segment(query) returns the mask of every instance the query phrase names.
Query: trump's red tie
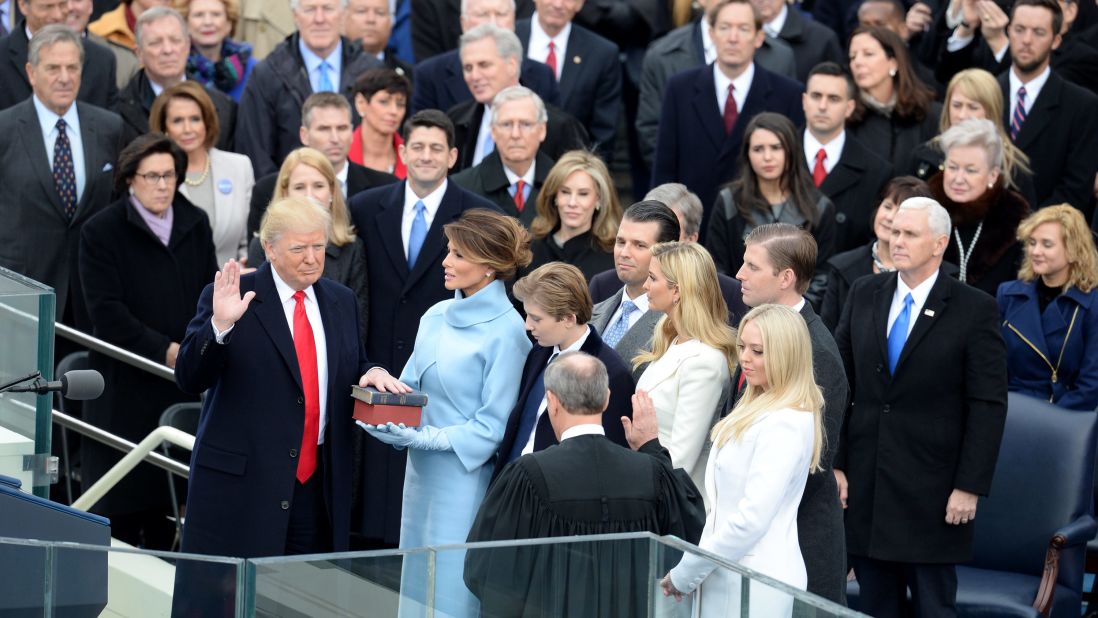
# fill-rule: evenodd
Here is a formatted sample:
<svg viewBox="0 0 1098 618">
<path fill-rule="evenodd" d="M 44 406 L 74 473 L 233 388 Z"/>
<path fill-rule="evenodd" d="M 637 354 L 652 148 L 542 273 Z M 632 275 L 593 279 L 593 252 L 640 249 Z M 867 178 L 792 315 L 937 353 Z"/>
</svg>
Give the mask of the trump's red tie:
<svg viewBox="0 0 1098 618">
<path fill-rule="evenodd" d="M 305 293 L 297 290 L 292 297 L 296 300 L 293 320 L 294 328 L 293 339 L 298 360 L 305 400 L 305 421 L 296 476 L 299 482 L 304 483 L 313 475 L 316 467 L 316 453 L 318 437 L 320 412 L 319 387 L 317 355 L 313 331 L 305 310 Z"/>
</svg>

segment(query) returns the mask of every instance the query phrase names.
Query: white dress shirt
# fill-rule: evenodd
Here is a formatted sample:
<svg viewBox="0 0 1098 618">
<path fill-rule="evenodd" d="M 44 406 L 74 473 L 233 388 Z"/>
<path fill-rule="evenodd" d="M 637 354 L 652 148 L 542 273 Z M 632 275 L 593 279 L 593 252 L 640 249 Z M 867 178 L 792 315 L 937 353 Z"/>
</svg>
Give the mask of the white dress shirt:
<svg viewBox="0 0 1098 618">
<path fill-rule="evenodd" d="M 731 80 L 720 70 L 719 63 L 714 62 L 713 67 L 717 101 L 720 114 L 723 118 L 726 103 L 728 86 L 733 85 L 733 98 L 737 107 L 737 112 L 741 111 L 752 83 L 755 70 L 753 61 L 737 78 Z"/>
<path fill-rule="evenodd" d="M 165 88 L 166 87 L 162 85 L 148 77 L 148 74 L 146 73 L 151 90 L 152 89 L 154 96 L 158 96 L 162 93 Z M 180 81 L 186 81 L 187 79 L 185 74 L 181 77 Z"/>
<path fill-rule="evenodd" d="M 570 35 L 572 24 L 568 22 L 561 31 L 554 37 L 549 36 L 540 25 L 536 10 L 530 18 L 531 24 L 529 43 L 527 49 L 527 57 L 538 62 L 546 63 L 549 53 L 549 43 L 552 42 L 555 48 L 556 62 L 555 76 L 558 81 L 561 77 L 566 56 L 568 39 Z"/>
<path fill-rule="evenodd" d="M 584 435 L 601 435 L 605 436 L 605 430 L 601 424 L 580 424 L 572 427 L 564 431 L 561 435 L 560 443 L 568 439 Z"/>
<path fill-rule="evenodd" d="M 348 188 L 347 183 L 349 167 L 346 161 L 342 167 L 336 174 L 337 179 L 340 184 L 344 199 L 348 199 Z"/>
<path fill-rule="evenodd" d="M 517 187 L 514 185 L 521 179 L 524 183 L 524 203 L 529 199 L 534 184 L 536 159 L 529 167 L 526 173 L 521 176 L 518 175 L 505 165 L 502 166 L 509 185 L 508 191 L 513 199 Z"/>
<path fill-rule="evenodd" d="M 537 416 L 531 432 L 526 444 L 520 453 L 523 455 L 533 453 L 536 430 L 542 416 L 547 411 L 547 399 L 543 396 L 542 401 L 538 409 Z M 553 351 L 549 358 L 550 362 L 564 352 L 579 351 L 591 332 L 588 326 L 585 331 L 573 344 L 562 350 L 558 346 L 554 346 Z M 602 429 L 600 424 L 599 428 Z"/>
<path fill-rule="evenodd" d="M 936 270 L 932 275 L 912 289 L 903 280 L 902 276 L 897 275 L 897 286 L 892 301 L 888 318 L 886 335 L 891 332 L 892 326 L 902 310 L 904 305 L 904 300 L 909 292 L 912 296 L 913 303 L 908 324 L 908 335 L 909 335 L 921 313 L 930 292 L 939 274 Z"/>
<path fill-rule="evenodd" d="M 83 150 L 77 106 L 75 102 L 70 106 L 63 116 L 59 116 L 43 104 L 36 94 L 32 96 L 44 141 L 51 177 L 54 164 L 54 150 L 59 133 L 56 126 L 59 119 L 64 119 L 66 123 L 66 134 L 69 139 L 76 183 L 76 203 L 79 204 L 84 192 L 86 181 L 85 159 Z"/>
<path fill-rule="evenodd" d="M 779 35 L 786 21 L 788 14 L 788 6 L 783 3 L 780 11 L 774 19 L 764 24 L 763 28 L 766 34 L 772 38 L 779 38 Z"/>
<path fill-rule="evenodd" d="M 609 332 L 620 319 L 622 314 L 622 304 L 626 301 L 630 301 L 638 308 L 629 315 L 627 333 L 649 309 L 649 300 L 646 293 L 643 293 L 634 299 L 630 299 L 624 287 L 621 293 L 622 300 L 618 307 L 607 323 L 606 331 Z"/>
<path fill-rule="evenodd" d="M 817 154 L 821 147 L 825 150 L 826 156 L 823 163 L 825 171 L 830 174 L 840 158 L 845 142 L 845 130 L 827 144 L 822 144 L 806 129 L 804 132 L 803 142 L 804 146 L 804 156 L 810 172 L 815 169 L 816 159 Z"/>
<path fill-rule="evenodd" d="M 310 50 L 303 41 L 299 39 L 299 50 L 309 77 L 313 93 L 320 92 L 320 72 L 319 68 L 322 62 L 327 62 L 329 67 L 328 72 L 328 78 L 335 92 L 340 92 L 342 63 L 342 40 L 338 41 L 334 50 L 327 57 L 322 58 Z"/>
<path fill-rule="evenodd" d="M 711 37 L 708 21 L 703 17 L 699 22 L 698 27 L 700 28 L 705 64 L 711 64 L 715 62 L 717 57 L 716 47 Z"/>
<path fill-rule="evenodd" d="M 1024 105 L 1027 117 L 1040 93 L 1050 76 L 1051 72 L 1050 66 L 1046 66 L 1043 72 L 1025 84 L 1018 78 L 1013 67 L 1008 71 L 1010 91 L 1005 94 L 1010 106 L 1009 114 L 1008 118 L 1013 118 L 1017 104 L 1017 96 L 1019 88 L 1024 86 L 1026 90 Z"/>
<path fill-rule="evenodd" d="M 425 218 L 427 227 L 429 231 L 448 186 L 448 180 L 444 179 L 438 188 L 423 198 L 418 197 L 411 188 L 410 183 L 405 182 L 404 208 L 401 227 L 402 241 L 406 257 L 407 255 L 412 225 L 416 215 L 415 210 L 416 201 L 423 201 L 425 208 Z"/>
<path fill-rule="evenodd" d="M 484 111 L 478 132 L 472 165 L 475 166 L 479 164 L 491 150 L 486 153 L 484 150 L 487 141 L 491 136 L 492 109 L 490 105 L 484 105 Z"/>
</svg>

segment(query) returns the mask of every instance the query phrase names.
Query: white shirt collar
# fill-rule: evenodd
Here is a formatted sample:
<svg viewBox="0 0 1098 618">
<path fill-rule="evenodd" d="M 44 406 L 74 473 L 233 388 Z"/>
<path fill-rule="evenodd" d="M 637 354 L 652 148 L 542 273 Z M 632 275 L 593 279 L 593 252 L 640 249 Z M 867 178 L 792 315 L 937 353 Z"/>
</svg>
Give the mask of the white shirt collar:
<svg viewBox="0 0 1098 618">
<path fill-rule="evenodd" d="M 530 165 L 526 173 L 521 176 L 521 177 L 514 172 L 504 164 L 502 166 L 509 185 L 513 185 L 520 179 L 524 181 L 529 186 L 533 186 L 534 183 L 536 160 Z"/>
<path fill-rule="evenodd" d="M 777 16 L 772 20 L 764 25 L 764 29 L 767 34 L 774 38 L 778 38 L 788 16 L 788 5 L 783 3 L 781 10 Z"/>
<path fill-rule="evenodd" d="M 646 293 L 643 293 L 634 299 L 630 299 L 627 292 L 627 288 L 623 287 L 622 293 L 622 302 L 629 300 L 631 302 L 640 310 L 641 315 L 649 310 L 649 300 Z M 620 310 L 620 303 L 619 305 L 619 312 Z"/>
<path fill-rule="evenodd" d="M 716 47 L 710 35 L 709 26 L 707 20 L 703 17 L 698 23 L 701 33 L 701 37 L 704 55 L 705 64 L 712 64 L 716 59 Z"/>
<path fill-rule="evenodd" d="M 557 355 L 567 352 L 579 351 L 590 335 L 591 330 L 589 326 L 585 326 L 585 331 L 576 341 L 565 349 L 561 350 L 558 346 L 554 346 L 552 355 L 549 357 L 552 358 Z"/>
<path fill-rule="evenodd" d="M 814 169 L 817 153 L 821 147 L 825 150 L 826 156 L 824 163 L 825 170 L 830 173 L 841 157 L 842 152 L 845 144 L 845 130 L 840 132 L 838 136 L 825 145 L 821 144 L 812 134 L 808 129 L 805 129 L 803 141 L 804 145 L 804 154 L 810 172 Z"/>
<path fill-rule="evenodd" d="M 605 431 L 602 425 L 593 423 L 591 424 L 583 424 L 574 426 L 564 431 L 561 435 L 561 442 L 568 439 L 584 435 L 601 435 L 605 436 Z"/>
<path fill-rule="evenodd" d="M 49 135 L 50 132 L 56 130 L 56 125 L 58 120 L 63 118 L 68 126 L 68 129 L 76 135 L 80 135 L 80 127 L 76 102 L 70 105 L 63 116 L 58 115 L 48 108 L 45 105 L 35 94 L 32 97 L 43 135 Z"/>
<path fill-rule="evenodd" d="M 414 213 L 414 206 L 417 201 L 423 201 L 427 212 L 428 219 L 432 219 L 439 208 L 447 188 L 448 184 L 448 180 L 444 179 L 440 185 L 432 192 L 426 196 L 421 198 L 412 190 L 410 182 L 405 182 L 404 203 L 405 213 Z"/>
<path fill-rule="evenodd" d="M 803 295 L 795 305 L 790 306 L 790 308 L 799 314 L 805 306 L 806 302 L 805 298 L 804 299 Z"/>
<path fill-rule="evenodd" d="M 296 291 L 283 280 L 282 280 L 272 263 L 271 271 L 280 303 L 284 304 L 293 298 Z M 312 284 L 304 290 L 307 301 L 317 302 Z"/>
<path fill-rule="evenodd" d="M 159 96 L 166 87 L 154 81 L 146 71 L 146 77 L 155 96 Z M 188 79 L 184 73 L 180 81 L 185 81 Z"/>
<path fill-rule="evenodd" d="M 336 173 L 336 177 L 340 184 L 344 194 L 345 198 L 349 197 L 347 194 L 348 189 L 347 184 L 348 174 L 349 170 L 349 166 L 346 160 L 340 171 Z"/>
<path fill-rule="evenodd" d="M 901 276 L 897 273 L 897 286 L 894 296 L 894 301 L 902 301 L 909 292 L 912 296 L 915 310 L 920 309 L 924 305 L 929 294 L 939 275 L 939 271 L 935 270 L 933 274 L 924 281 L 913 288 L 908 287 Z"/>
<path fill-rule="evenodd" d="M 742 110 L 743 106 L 752 83 L 755 70 L 753 61 L 736 79 L 729 80 L 719 67 L 719 62 L 714 62 L 712 67 L 719 109 L 723 114 L 729 84 L 733 86 L 733 97 L 737 105 L 737 111 Z"/>
<path fill-rule="evenodd" d="M 1013 66 L 1009 71 L 1009 79 L 1010 91 L 1006 94 L 1010 107 L 1010 113 L 1012 114 L 1017 102 L 1017 92 L 1020 87 L 1025 86 L 1026 90 L 1026 96 L 1025 105 L 1027 114 L 1032 108 L 1033 104 L 1037 99 L 1043 87 L 1049 79 L 1051 72 L 1051 65 L 1045 67 L 1043 72 L 1031 80 L 1027 83 L 1023 83 L 1017 75 Z"/>
</svg>

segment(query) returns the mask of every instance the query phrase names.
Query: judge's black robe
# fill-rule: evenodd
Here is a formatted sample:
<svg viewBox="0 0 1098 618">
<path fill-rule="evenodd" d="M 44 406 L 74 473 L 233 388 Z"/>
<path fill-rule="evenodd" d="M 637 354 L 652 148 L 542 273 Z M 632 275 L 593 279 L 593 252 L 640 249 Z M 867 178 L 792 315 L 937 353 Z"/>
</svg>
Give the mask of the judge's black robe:
<svg viewBox="0 0 1098 618">
<path fill-rule="evenodd" d="M 672 470 L 669 453 L 654 439 L 636 453 L 611 442 L 601 435 L 582 435 L 565 440 L 560 445 L 521 457 L 505 467 L 486 495 L 467 540 L 475 542 L 634 532 L 673 535 L 692 543 L 699 541 L 705 518 L 701 494 L 683 470 Z M 649 559 L 652 543 L 644 539 L 550 544 L 470 550 L 466 557 L 464 577 L 467 586 L 480 600 L 484 618 L 560 616 L 577 617 L 632 617 L 646 614 L 648 588 L 667 571 L 665 566 L 655 567 L 661 571 L 653 573 Z"/>
</svg>

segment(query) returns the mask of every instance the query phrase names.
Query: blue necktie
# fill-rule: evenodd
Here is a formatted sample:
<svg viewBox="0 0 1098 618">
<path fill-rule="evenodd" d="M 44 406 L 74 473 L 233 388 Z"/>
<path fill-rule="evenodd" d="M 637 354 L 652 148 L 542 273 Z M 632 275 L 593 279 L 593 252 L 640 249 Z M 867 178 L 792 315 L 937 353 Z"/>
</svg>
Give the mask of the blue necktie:
<svg viewBox="0 0 1098 618">
<path fill-rule="evenodd" d="M 619 319 L 607 332 L 602 340 L 611 347 L 615 347 L 625 335 L 629 328 L 629 317 L 634 311 L 638 310 L 637 306 L 630 300 L 624 300 L 621 306 L 621 315 Z"/>
<path fill-rule="evenodd" d="M 913 298 L 909 292 L 904 299 L 904 306 L 894 322 L 891 330 L 888 336 L 888 356 L 890 373 L 894 373 L 906 341 L 908 334 L 911 315 L 911 309 L 913 305 Z"/>
<path fill-rule="evenodd" d="M 412 223 L 408 244 L 408 266 L 410 270 L 414 267 L 427 233 L 427 225 L 425 217 L 425 213 L 426 207 L 422 201 L 417 201 L 414 207 L 416 212 L 415 217 Z"/>
<path fill-rule="evenodd" d="M 318 81 L 318 92 L 334 92 L 335 88 L 329 76 L 329 71 L 331 70 L 331 66 L 325 61 L 319 65 L 318 70 L 319 74 Z"/>
<path fill-rule="evenodd" d="M 67 124 L 64 119 L 59 119 L 56 124 L 58 135 L 54 145 L 53 178 L 65 213 L 71 221 L 75 213 L 77 200 L 77 190 L 71 145 L 66 132 Z"/>
<path fill-rule="evenodd" d="M 485 157 L 492 153 L 495 148 L 493 139 L 490 131 L 486 134 L 485 138 L 481 153 L 481 158 Z"/>
<path fill-rule="evenodd" d="M 505 463 L 509 463 L 521 456 L 523 450 L 528 442 L 538 419 L 538 412 L 545 397 L 544 376 L 544 366 L 535 381 L 525 402 L 515 441 Z M 557 354 L 553 354 L 546 365 L 546 367 L 556 358 Z"/>
</svg>

